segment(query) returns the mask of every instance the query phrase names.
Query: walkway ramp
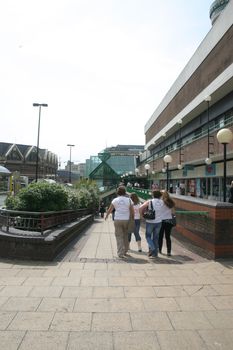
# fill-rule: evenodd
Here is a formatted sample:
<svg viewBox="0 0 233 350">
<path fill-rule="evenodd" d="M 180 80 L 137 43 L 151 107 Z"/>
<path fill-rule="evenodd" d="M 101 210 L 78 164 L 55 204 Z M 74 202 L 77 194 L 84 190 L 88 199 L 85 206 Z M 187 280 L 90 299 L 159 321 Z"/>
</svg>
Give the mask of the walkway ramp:
<svg viewBox="0 0 233 350">
<path fill-rule="evenodd" d="M 173 239 L 173 254 L 171 258 L 162 255 L 154 261 L 147 259 L 147 248 L 142 229 L 143 245 L 143 253 L 138 253 L 134 241 L 127 261 L 116 259 L 116 248 L 113 223 L 110 217 L 106 222 L 99 218 L 79 239 L 75 241 L 53 262 L 0 260 L 0 348 L 4 350 L 42 350 L 46 349 L 55 350 L 182 350 L 206 350 L 215 349 L 228 350 L 233 348 L 233 261 L 209 261 L 189 251 Z"/>
</svg>

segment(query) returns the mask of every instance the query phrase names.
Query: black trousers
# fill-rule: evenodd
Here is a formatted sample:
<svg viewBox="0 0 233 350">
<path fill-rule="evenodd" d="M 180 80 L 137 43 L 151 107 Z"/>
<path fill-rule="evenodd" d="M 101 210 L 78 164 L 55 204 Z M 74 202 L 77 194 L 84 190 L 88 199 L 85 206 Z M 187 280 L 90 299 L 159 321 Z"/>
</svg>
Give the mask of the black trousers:
<svg viewBox="0 0 233 350">
<path fill-rule="evenodd" d="M 164 234 L 165 234 L 166 243 L 167 249 L 167 253 L 171 253 L 171 231 L 173 226 L 170 223 L 162 222 L 161 228 L 159 234 L 159 251 L 161 251 L 162 250 Z"/>
</svg>

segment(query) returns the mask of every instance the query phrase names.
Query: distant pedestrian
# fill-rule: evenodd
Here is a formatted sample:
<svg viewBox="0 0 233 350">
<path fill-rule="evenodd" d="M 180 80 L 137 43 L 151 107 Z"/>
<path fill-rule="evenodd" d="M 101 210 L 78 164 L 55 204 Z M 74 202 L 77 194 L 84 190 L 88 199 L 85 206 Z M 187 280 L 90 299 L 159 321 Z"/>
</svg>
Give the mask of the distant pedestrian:
<svg viewBox="0 0 233 350">
<path fill-rule="evenodd" d="M 165 205 L 164 205 L 162 213 L 162 223 L 159 234 L 159 252 L 162 253 L 163 239 L 165 234 L 166 243 L 167 249 L 167 255 L 171 257 L 171 233 L 173 226 L 171 223 L 172 216 L 175 212 L 175 203 L 167 191 L 164 191 L 162 195 L 162 199 Z"/>
<path fill-rule="evenodd" d="M 124 186 L 119 186 L 117 193 L 118 196 L 112 200 L 110 207 L 108 208 L 105 220 L 106 220 L 111 212 L 115 209 L 114 224 L 115 230 L 115 234 L 117 246 L 117 253 L 119 258 L 123 259 L 127 257 L 126 255 L 128 251 L 129 247 L 128 238 L 128 227 L 130 215 L 134 218 L 134 213 L 132 200 L 126 195 L 126 190 Z"/>
<path fill-rule="evenodd" d="M 99 210 L 101 217 L 102 218 L 104 218 L 104 213 L 106 212 L 105 203 L 103 202 L 101 202 Z"/>
<path fill-rule="evenodd" d="M 139 232 L 140 230 L 141 217 L 139 209 L 140 209 L 140 202 L 137 194 L 135 193 L 131 193 L 130 197 L 133 203 L 134 215 L 134 223 L 135 223 L 133 232 L 129 232 L 128 235 L 129 245 L 130 245 L 132 233 L 134 233 L 135 239 L 137 243 L 138 247 L 138 252 L 142 252 L 141 241 L 141 237 Z"/>
<path fill-rule="evenodd" d="M 233 182 L 232 180 L 230 188 L 229 203 L 232 203 L 233 205 Z"/>
</svg>

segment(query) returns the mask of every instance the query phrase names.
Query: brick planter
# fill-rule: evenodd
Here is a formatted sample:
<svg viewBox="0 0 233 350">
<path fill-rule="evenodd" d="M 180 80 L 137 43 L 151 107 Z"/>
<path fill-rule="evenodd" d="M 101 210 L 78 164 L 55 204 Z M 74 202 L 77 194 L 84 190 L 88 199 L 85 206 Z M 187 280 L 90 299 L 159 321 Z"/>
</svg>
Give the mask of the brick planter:
<svg viewBox="0 0 233 350">
<path fill-rule="evenodd" d="M 38 235 L 34 237 L 29 234 L 22 233 L 22 235 L 12 233 L 0 232 L 0 257 L 9 258 L 14 258 L 26 260 L 33 260 L 52 261 L 67 245 L 71 241 L 87 229 L 89 225 L 93 223 L 94 215 L 90 214 L 82 217 L 71 223 L 65 224 L 58 228 L 54 229 L 48 234 L 44 236 Z"/>
<path fill-rule="evenodd" d="M 177 223 L 176 230 L 178 237 L 183 237 L 191 243 L 205 251 L 208 256 L 215 259 L 220 258 L 233 257 L 233 205 L 229 203 L 211 201 L 185 196 L 174 196 L 173 197 L 176 203 L 177 217 Z"/>
</svg>

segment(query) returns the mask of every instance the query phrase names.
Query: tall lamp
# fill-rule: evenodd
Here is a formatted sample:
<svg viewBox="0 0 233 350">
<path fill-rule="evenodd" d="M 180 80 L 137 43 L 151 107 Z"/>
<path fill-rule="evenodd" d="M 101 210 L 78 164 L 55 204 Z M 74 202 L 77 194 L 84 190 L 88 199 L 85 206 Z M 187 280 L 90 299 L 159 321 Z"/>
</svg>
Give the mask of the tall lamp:
<svg viewBox="0 0 233 350">
<path fill-rule="evenodd" d="M 147 163 L 146 165 L 145 163 L 145 167 L 147 178 L 148 178 L 149 171 L 150 167 L 151 166 Z"/>
<path fill-rule="evenodd" d="M 48 104 L 33 103 L 33 107 L 39 107 L 39 111 L 38 128 L 37 145 L 36 162 L 36 168 L 35 179 L 36 183 L 38 179 L 38 172 L 39 156 L 39 146 L 40 130 L 40 123 L 41 111 L 41 107 L 48 107 Z"/>
<path fill-rule="evenodd" d="M 165 155 L 163 159 L 164 161 L 164 163 L 166 163 L 167 181 L 167 191 L 169 191 L 169 165 L 172 161 L 172 157 L 169 155 Z"/>
<path fill-rule="evenodd" d="M 179 128 L 179 138 L 180 142 L 179 151 L 179 163 L 177 167 L 180 171 L 183 167 L 182 150 L 181 132 L 182 119 L 181 118 L 178 122 Z"/>
<path fill-rule="evenodd" d="M 227 128 L 222 128 L 224 129 L 219 130 L 217 134 L 217 138 L 218 142 L 222 144 L 224 148 L 223 161 L 224 162 L 223 165 L 223 201 L 226 202 L 226 166 L 227 158 L 226 160 L 227 148 L 227 144 L 228 144 L 232 141 L 233 137 L 232 131 L 231 130 Z"/>
<path fill-rule="evenodd" d="M 212 163 L 212 159 L 210 157 L 210 136 L 209 119 L 209 109 L 211 98 L 211 96 L 207 96 L 206 95 L 205 100 L 207 103 L 207 144 L 208 142 L 207 149 L 207 159 L 206 157 L 205 162 L 208 166 L 209 165 Z"/>
<path fill-rule="evenodd" d="M 70 154 L 69 169 L 69 183 L 71 183 L 71 151 L 72 147 L 76 146 L 72 144 L 67 144 L 68 147 L 70 147 Z"/>
</svg>

